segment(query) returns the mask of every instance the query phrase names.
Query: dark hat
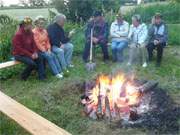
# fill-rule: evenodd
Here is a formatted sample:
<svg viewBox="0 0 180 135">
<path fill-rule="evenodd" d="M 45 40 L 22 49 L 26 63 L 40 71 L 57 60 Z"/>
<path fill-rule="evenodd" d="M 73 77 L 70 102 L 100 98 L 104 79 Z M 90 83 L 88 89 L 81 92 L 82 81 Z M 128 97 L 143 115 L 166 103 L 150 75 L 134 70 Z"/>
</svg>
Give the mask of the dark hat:
<svg viewBox="0 0 180 135">
<path fill-rule="evenodd" d="M 94 17 L 102 16 L 102 12 L 100 11 L 95 11 L 93 14 Z"/>
<path fill-rule="evenodd" d="M 162 18 L 162 14 L 161 13 L 157 13 L 153 16 L 156 18 Z"/>
</svg>

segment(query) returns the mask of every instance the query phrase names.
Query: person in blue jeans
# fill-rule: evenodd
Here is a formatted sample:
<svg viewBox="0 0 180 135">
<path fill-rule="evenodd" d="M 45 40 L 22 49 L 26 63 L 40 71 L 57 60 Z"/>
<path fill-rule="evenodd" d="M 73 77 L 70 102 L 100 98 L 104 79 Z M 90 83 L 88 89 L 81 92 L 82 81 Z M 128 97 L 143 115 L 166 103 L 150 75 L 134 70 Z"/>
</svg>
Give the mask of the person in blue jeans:
<svg viewBox="0 0 180 135">
<path fill-rule="evenodd" d="M 63 75 L 60 64 L 57 59 L 55 55 L 51 50 L 51 46 L 49 40 L 48 34 L 46 30 L 45 28 L 44 30 L 45 18 L 42 16 L 37 16 L 34 22 L 34 23 L 36 27 L 33 29 L 34 37 L 35 42 L 38 49 L 38 51 L 39 55 L 43 57 L 43 58 L 47 60 L 49 66 L 54 76 L 55 75 L 58 79 L 59 77 L 59 79 L 63 77 Z"/>
<path fill-rule="evenodd" d="M 71 31 L 67 37 L 65 34 L 65 32 L 63 28 L 66 18 L 65 15 L 61 14 L 59 14 L 55 17 L 55 21 L 54 23 L 49 25 L 47 29 L 51 45 L 52 45 L 52 51 L 57 57 L 61 65 L 63 71 L 68 72 L 69 72 L 68 68 L 70 67 L 71 68 L 75 66 L 71 64 L 72 55 L 73 51 L 73 46 L 70 42 L 70 38 L 72 34 Z"/>
<path fill-rule="evenodd" d="M 123 15 L 120 13 L 119 12 L 116 16 L 116 20 L 111 24 L 110 33 L 112 40 L 112 46 L 111 44 L 112 52 L 112 57 L 114 62 L 123 62 L 123 53 L 124 47 L 125 49 L 128 45 L 127 36 L 128 36 L 129 26 L 128 22 L 127 22 L 123 19 Z"/>
<path fill-rule="evenodd" d="M 16 33 L 12 40 L 13 46 L 13 55 L 15 58 L 15 60 L 20 61 L 26 65 L 26 67 L 23 71 L 21 75 L 21 79 L 23 80 L 27 80 L 27 79 L 31 73 L 34 69 L 38 71 L 38 75 L 40 80 L 44 80 L 46 76 L 45 75 L 44 62 L 43 64 L 44 59 L 38 54 L 37 50 L 33 36 L 32 29 L 32 19 L 28 17 L 26 17 L 20 24 L 19 29 Z"/>
</svg>

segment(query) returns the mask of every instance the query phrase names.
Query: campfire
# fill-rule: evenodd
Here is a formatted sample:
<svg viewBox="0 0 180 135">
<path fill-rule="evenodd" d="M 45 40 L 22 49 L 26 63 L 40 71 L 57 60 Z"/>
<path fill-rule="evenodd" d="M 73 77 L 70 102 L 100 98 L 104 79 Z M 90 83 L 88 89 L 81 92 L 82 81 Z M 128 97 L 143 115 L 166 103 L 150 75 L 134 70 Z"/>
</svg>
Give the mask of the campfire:
<svg viewBox="0 0 180 135">
<path fill-rule="evenodd" d="M 149 124 L 149 127 L 153 126 L 155 127 L 162 126 L 162 124 L 169 124 L 167 118 L 165 121 L 161 119 L 164 114 L 170 115 L 169 112 L 176 111 L 178 115 L 177 108 L 174 108 L 173 103 L 167 94 L 157 87 L 158 83 L 155 81 L 141 81 L 136 79 L 132 76 L 126 75 L 122 73 L 118 73 L 114 75 L 99 75 L 95 81 L 90 81 L 85 83 L 85 93 L 81 98 L 81 102 L 84 106 L 84 113 L 89 117 L 93 119 L 104 119 L 108 120 L 112 122 L 119 122 L 123 126 L 134 126 L 145 125 Z M 171 121 L 173 118 L 168 119 Z M 168 105 L 171 104 L 171 106 Z"/>
</svg>

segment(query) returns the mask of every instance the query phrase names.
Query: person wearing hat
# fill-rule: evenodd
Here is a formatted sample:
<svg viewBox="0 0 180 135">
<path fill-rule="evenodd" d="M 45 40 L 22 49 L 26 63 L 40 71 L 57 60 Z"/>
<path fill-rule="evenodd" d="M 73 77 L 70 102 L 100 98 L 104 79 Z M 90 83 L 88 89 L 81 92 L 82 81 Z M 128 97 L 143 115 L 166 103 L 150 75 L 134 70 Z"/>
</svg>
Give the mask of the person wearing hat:
<svg viewBox="0 0 180 135">
<path fill-rule="evenodd" d="M 34 30 L 33 28 L 34 38 L 35 42 L 38 49 L 38 51 L 39 55 L 43 57 L 46 61 L 47 60 L 49 66 L 54 76 L 55 75 L 58 79 L 59 77 L 59 79 L 63 77 L 63 74 L 62 73 L 60 64 L 55 55 L 51 50 L 51 46 L 49 40 L 48 34 L 46 29 L 44 29 L 46 19 L 42 16 L 37 16 L 34 22 L 35 26 Z"/>
<path fill-rule="evenodd" d="M 27 80 L 32 70 L 37 69 L 40 81 L 45 79 L 45 71 L 43 62 L 43 58 L 37 54 L 37 48 L 33 37 L 32 28 L 32 19 L 29 17 L 25 17 L 23 21 L 20 24 L 19 30 L 16 32 L 12 40 L 13 48 L 13 54 L 15 58 L 15 60 L 19 61 L 27 65 L 27 66 L 23 71 L 21 75 L 21 79 L 23 80 Z"/>
<path fill-rule="evenodd" d="M 56 15 L 55 18 L 55 22 L 49 25 L 47 29 L 51 45 L 52 45 L 52 51 L 57 57 L 61 65 L 63 71 L 68 72 L 69 72 L 68 68 L 70 68 L 74 67 L 71 62 L 73 51 L 73 47 L 74 47 L 72 43 L 70 42 L 71 32 L 70 32 L 68 36 L 66 35 L 63 27 L 66 20 L 66 16 L 60 13 L 61 14 Z"/>
<path fill-rule="evenodd" d="M 163 21 L 162 20 L 162 15 L 160 13 L 156 13 L 154 17 L 154 22 L 149 29 L 148 34 L 149 38 L 148 39 L 148 46 L 147 44 L 148 55 L 149 61 L 152 61 L 153 53 L 153 51 L 156 47 L 157 49 L 157 55 L 156 66 L 159 67 L 161 63 L 162 59 L 163 52 L 163 48 L 166 46 L 168 39 L 168 32 L 167 27 Z"/>
<path fill-rule="evenodd" d="M 125 49 L 128 45 L 128 41 L 127 38 L 129 30 L 129 26 L 128 22 L 127 22 L 123 19 L 123 15 L 120 13 L 119 13 L 116 15 L 116 19 L 111 25 L 110 31 L 110 35 L 112 39 L 112 47 L 111 45 L 112 51 L 112 57 L 114 62 L 119 61 L 117 62 L 122 62 L 123 60 L 123 53 L 124 47 Z"/>
<path fill-rule="evenodd" d="M 127 65 L 130 66 L 132 63 L 133 62 L 138 59 L 139 59 L 143 60 L 141 62 L 143 68 L 147 67 L 146 56 L 147 52 L 146 47 L 147 42 L 148 30 L 146 24 L 142 23 L 141 18 L 141 16 L 137 14 L 132 17 L 132 26 L 131 24 L 128 36 L 129 42 L 130 40 L 129 47 L 129 60 Z"/>
<path fill-rule="evenodd" d="M 88 23 L 85 30 L 85 38 L 86 40 L 84 49 L 82 59 L 83 57 L 83 61 L 86 63 L 88 62 L 88 58 L 90 54 L 90 50 L 91 36 L 91 28 L 93 31 L 93 35 L 92 42 L 93 40 L 93 45 L 97 45 L 98 43 L 102 49 L 103 54 L 103 58 L 105 62 L 109 59 L 107 43 L 108 43 L 108 36 L 109 32 L 108 28 L 108 24 L 109 23 L 105 22 L 104 17 L 103 17 L 101 12 L 100 11 L 96 11 L 95 13 L 94 11 L 93 17 Z"/>
</svg>

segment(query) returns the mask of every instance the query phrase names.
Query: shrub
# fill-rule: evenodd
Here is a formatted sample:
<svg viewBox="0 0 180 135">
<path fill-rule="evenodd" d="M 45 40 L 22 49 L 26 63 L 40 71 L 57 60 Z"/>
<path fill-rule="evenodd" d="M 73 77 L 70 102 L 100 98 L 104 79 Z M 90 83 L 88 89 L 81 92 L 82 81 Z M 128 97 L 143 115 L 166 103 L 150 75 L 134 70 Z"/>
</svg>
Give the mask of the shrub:
<svg viewBox="0 0 180 135">
<path fill-rule="evenodd" d="M 17 22 L 11 18 L 5 15 L 0 15 L 0 62 L 5 61 L 9 59 L 10 59 L 11 55 L 11 41 L 14 34 L 17 28 Z"/>
<path fill-rule="evenodd" d="M 167 23 L 172 24 L 176 23 L 180 23 L 180 5 L 179 3 L 175 3 L 161 4 L 158 3 L 158 4 L 146 6 L 139 6 L 128 13 L 127 13 L 125 17 L 129 22 L 131 21 L 131 17 L 135 14 L 140 14 L 142 16 L 142 20 L 147 23 L 151 22 L 151 19 L 153 15 L 157 12 L 160 12 L 163 16 L 163 18 Z"/>
<path fill-rule="evenodd" d="M 180 45 L 180 38 L 179 34 L 180 28 L 180 24 L 169 24 L 168 27 L 169 40 L 168 43 L 170 45 Z"/>
</svg>

